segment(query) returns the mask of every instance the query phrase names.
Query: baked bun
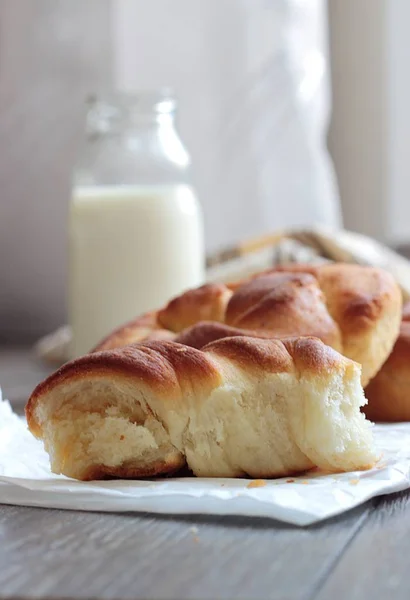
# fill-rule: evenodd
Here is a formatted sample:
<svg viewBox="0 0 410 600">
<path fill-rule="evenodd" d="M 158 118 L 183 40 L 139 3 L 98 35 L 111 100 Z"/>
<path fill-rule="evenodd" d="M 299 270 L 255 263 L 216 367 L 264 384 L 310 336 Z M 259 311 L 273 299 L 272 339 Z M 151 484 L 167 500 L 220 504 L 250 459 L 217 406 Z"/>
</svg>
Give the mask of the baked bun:
<svg viewBox="0 0 410 600">
<path fill-rule="evenodd" d="M 401 421 L 410 421 L 410 302 L 404 306 L 403 315 L 399 336 L 389 357 L 375 377 L 366 388 L 366 393 L 369 403 L 365 410 L 367 417 L 374 421 L 396 422 Z"/>
<path fill-rule="evenodd" d="M 370 467 L 376 460 L 370 424 L 359 409 L 366 402 L 360 382 L 360 366 L 313 338 L 296 338 L 282 341 L 235 337 L 220 340 L 209 345 L 202 351 L 172 342 L 155 342 L 87 355 L 68 363 L 38 386 L 28 401 L 26 412 L 29 428 L 36 437 L 42 439 L 50 457 L 52 471 L 83 480 L 98 479 L 112 476 L 126 478 L 150 476 L 173 473 L 186 464 L 197 477 L 242 477 L 267 478 L 295 474 L 316 466 L 330 471 L 348 471 Z"/>
<path fill-rule="evenodd" d="M 98 351 L 112 349 L 131 343 L 170 336 L 183 341 L 185 330 L 205 321 L 219 323 L 220 338 L 226 325 L 241 333 L 251 332 L 261 337 L 316 336 L 336 350 L 362 365 L 362 382 L 364 386 L 377 372 L 391 351 L 399 331 L 401 315 L 401 292 L 393 277 L 383 270 L 364 266 L 345 264 L 328 264 L 319 266 L 305 265 L 290 265 L 259 274 L 245 281 L 229 285 L 209 284 L 187 292 L 175 298 L 161 310 L 127 324 L 105 338 L 94 350 Z"/>
<path fill-rule="evenodd" d="M 269 331 L 257 330 L 250 330 L 232 327 L 224 324 L 210 321 L 203 321 L 184 330 L 175 336 L 174 341 L 178 343 L 186 345 L 193 348 L 200 349 L 204 348 L 209 343 L 228 337 L 247 336 L 265 339 L 273 339 Z"/>
<path fill-rule="evenodd" d="M 158 340 L 162 339 L 167 340 L 172 340 L 176 334 L 169 330 L 162 328 L 158 322 L 156 312 L 151 312 L 138 317 L 114 330 L 100 342 L 94 351 L 98 351 L 122 347 L 144 340 Z"/>
</svg>

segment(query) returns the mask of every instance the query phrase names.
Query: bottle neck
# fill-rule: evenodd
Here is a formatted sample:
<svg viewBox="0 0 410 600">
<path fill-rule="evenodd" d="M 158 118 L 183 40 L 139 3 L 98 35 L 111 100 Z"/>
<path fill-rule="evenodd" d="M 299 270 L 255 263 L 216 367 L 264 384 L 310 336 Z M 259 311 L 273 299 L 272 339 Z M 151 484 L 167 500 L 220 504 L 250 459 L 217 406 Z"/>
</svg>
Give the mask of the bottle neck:
<svg viewBox="0 0 410 600">
<path fill-rule="evenodd" d="M 148 130 L 171 129 L 175 128 L 175 101 L 170 96 L 160 96 L 156 94 L 148 94 L 136 96 L 132 96 L 116 93 L 113 97 L 100 100 L 94 99 L 89 100 L 89 109 L 87 117 L 87 131 L 88 135 L 129 133 Z"/>
<path fill-rule="evenodd" d="M 143 103 L 131 101 L 127 98 L 126 102 L 110 102 L 106 99 L 92 102 L 88 112 L 87 123 L 87 136 L 77 170 L 76 179 L 78 185 L 118 185 L 186 183 L 190 181 L 189 167 L 190 157 L 180 138 L 176 127 L 174 105 L 168 102 Z"/>
</svg>

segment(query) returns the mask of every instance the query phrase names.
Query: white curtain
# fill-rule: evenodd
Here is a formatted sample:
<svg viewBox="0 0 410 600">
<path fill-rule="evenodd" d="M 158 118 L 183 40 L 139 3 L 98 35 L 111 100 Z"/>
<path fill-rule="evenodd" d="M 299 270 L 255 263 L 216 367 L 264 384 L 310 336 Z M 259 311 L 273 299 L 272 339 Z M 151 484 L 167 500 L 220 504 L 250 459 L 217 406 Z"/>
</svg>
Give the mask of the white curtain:
<svg viewBox="0 0 410 600">
<path fill-rule="evenodd" d="M 114 75 L 118 86 L 127 89 L 145 89 L 169 85 L 175 89 L 180 101 L 180 131 L 193 157 L 194 179 L 205 211 L 208 249 L 224 246 L 239 239 L 285 227 L 309 226 L 318 223 L 334 226 L 340 225 L 340 210 L 334 178 L 325 143 L 329 108 L 329 94 L 327 66 L 327 21 L 324 0 L 149 0 L 115 0 L 112 4 Z"/>
<path fill-rule="evenodd" d="M 410 237 L 410 203 L 408 199 L 410 186 L 409 156 L 410 152 L 410 81 L 409 77 L 410 39 L 409 34 L 410 2 L 402 0 L 329 0 L 334 99 L 330 144 L 337 169 L 346 227 L 359 231 L 393 245 L 400 244 L 408 245 Z"/>
</svg>

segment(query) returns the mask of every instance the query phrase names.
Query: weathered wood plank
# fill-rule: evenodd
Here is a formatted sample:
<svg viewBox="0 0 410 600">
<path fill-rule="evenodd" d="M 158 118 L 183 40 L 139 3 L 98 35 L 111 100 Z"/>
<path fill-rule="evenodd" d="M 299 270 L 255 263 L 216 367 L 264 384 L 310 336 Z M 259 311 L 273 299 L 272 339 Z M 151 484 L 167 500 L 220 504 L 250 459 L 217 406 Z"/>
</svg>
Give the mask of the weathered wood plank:
<svg viewBox="0 0 410 600">
<path fill-rule="evenodd" d="M 184 518 L 98 514 L 2 506 L 0 510 L 0 588 L 2 597 L 26 596 L 44 598 L 102 598 L 106 599 L 151 598 L 165 599 L 180 598 L 280 598 L 305 599 L 325 577 L 335 561 L 366 521 L 371 510 L 370 505 L 332 522 L 316 527 L 302 529 L 262 519 L 188 517 Z"/>
<path fill-rule="evenodd" d="M 410 596 L 409 562 L 410 548 L 410 495 L 407 491 L 393 496 L 387 496 L 379 500 L 377 509 L 371 514 L 364 527 L 360 530 L 338 562 L 332 574 L 326 582 L 321 591 L 315 598 L 321 600 L 331 598 L 335 600 L 343 599 L 356 600 L 367 598 L 374 600 L 383 600 L 390 597 L 396 600 L 408 600 Z"/>
</svg>

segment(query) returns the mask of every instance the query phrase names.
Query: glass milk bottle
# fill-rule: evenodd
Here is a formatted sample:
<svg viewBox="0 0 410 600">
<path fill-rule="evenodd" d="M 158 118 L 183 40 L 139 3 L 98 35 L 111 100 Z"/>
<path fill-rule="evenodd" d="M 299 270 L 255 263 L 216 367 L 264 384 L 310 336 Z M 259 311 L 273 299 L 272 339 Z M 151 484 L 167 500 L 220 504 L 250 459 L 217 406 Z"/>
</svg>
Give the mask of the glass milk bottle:
<svg viewBox="0 0 410 600">
<path fill-rule="evenodd" d="M 87 121 L 87 137 L 80 163 L 75 173 L 69 220 L 69 318 L 73 333 L 72 356 L 78 356 L 87 352 L 104 336 L 114 328 L 144 312 L 160 308 L 174 295 L 202 283 L 204 278 L 204 251 L 202 217 L 200 207 L 188 177 L 190 158 L 175 128 L 175 100 L 167 93 L 145 93 L 140 95 L 116 94 L 111 97 L 90 100 Z"/>
</svg>

